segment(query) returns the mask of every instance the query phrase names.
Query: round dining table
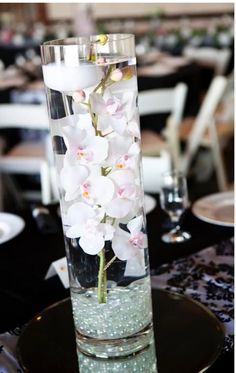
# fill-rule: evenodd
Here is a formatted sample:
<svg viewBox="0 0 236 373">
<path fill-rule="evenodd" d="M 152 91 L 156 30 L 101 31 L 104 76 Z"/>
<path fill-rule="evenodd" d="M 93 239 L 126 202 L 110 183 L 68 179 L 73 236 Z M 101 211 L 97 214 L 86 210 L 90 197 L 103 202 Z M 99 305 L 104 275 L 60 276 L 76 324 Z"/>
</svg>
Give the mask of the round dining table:
<svg viewBox="0 0 236 373">
<path fill-rule="evenodd" d="M 65 256 L 61 221 L 58 212 L 58 204 L 47 206 L 49 212 L 46 223 L 38 220 L 32 216 L 32 209 L 28 207 L 20 210 L 9 211 L 21 216 L 25 222 L 25 228 L 18 236 L 0 245 L 0 333 L 4 334 L 8 331 L 15 331 L 20 328 L 45 308 L 69 296 L 69 290 L 64 288 L 58 276 L 54 276 L 45 281 L 45 276 L 52 262 Z M 147 226 L 149 241 L 149 249 L 151 274 L 156 274 L 158 269 L 175 261 L 199 253 L 207 247 L 218 244 L 233 237 L 233 228 L 206 223 L 193 215 L 190 207 L 184 215 L 181 223 L 184 229 L 191 233 L 191 239 L 183 243 L 169 244 L 162 242 L 161 235 L 170 228 L 169 218 L 160 208 L 158 195 L 152 195 L 156 200 L 156 206 L 147 216 Z M 228 349 L 227 351 L 223 351 L 208 371 L 212 373 L 223 371 L 229 373 L 233 373 L 233 349 Z"/>
</svg>

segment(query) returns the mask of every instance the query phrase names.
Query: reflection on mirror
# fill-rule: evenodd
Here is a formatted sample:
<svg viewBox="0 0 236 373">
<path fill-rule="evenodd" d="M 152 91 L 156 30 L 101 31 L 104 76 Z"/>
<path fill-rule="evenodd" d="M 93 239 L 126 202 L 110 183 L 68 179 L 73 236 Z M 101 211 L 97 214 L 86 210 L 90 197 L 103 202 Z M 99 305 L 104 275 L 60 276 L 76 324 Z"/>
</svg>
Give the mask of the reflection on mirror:
<svg viewBox="0 0 236 373">
<path fill-rule="evenodd" d="M 123 372 L 128 373 L 140 372 L 151 373 L 158 373 L 157 368 L 155 348 L 154 339 L 151 344 L 145 349 L 131 356 L 126 358 L 114 359 L 104 359 L 92 357 L 85 355 L 81 353 L 78 353 L 79 361 L 79 365 L 80 373 L 92 373 L 96 372 L 119 373 Z"/>
</svg>

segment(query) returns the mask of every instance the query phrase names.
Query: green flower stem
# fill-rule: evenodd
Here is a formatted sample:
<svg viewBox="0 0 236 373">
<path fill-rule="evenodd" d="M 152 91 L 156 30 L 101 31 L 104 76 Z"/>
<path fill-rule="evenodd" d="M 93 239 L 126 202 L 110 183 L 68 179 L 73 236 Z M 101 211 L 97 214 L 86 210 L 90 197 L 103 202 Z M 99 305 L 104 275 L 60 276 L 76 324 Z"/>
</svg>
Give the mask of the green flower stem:
<svg viewBox="0 0 236 373">
<path fill-rule="evenodd" d="M 114 131 L 113 129 L 112 131 L 102 136 L 103 137 L 105 137 L 115 132 Z"/>
<path fill-rule="evenodd" d="M 96 92 L 101 88 L 102 94 L 102 96 L 106 87 L 106 83 L 109 78 L 110 75 L 112 71 L 112 66 L 109 66 L 107 73 L 103 79 L 102 78 L 100 82 L 94 90 L 93 92 L 95 93 Z M 91 105 L 89 101 L 87 104 L 89 108 L 89 111 L 91 118 L 93 126 L 94 127 L 96 136 L 101 136 L 102 138 L 102 134 L 101 131 L 98 130 L 97 127 L 98 116 L 94 113 L 91 110 Z"/>
<path fill-rule="evenodd" d="M 111 171 L 111 167 L 101 167 L 101 175 L 103 176 L 107 176 Z"/>
<path fill-rule="evenodd" d="M 106 266 L 105 257 L 105 249 L 103 248 L 99 254 L 100 259 L 98 277 L 98 300 L 99 304 L 106 303 L 107 303 L 107 277 L 106 270 L 104 270 L 105 266 Z"/>
<path fill-rule="evenodd" d="M 104 248 L 100 251 L 99 256 L 100 260 L 99 262 L 98 283 L 98 303 L 101 304 L 107 303 L 107 278 L 106 269 L 104 269 L 106 266 L 105 252 L 105 248 Z M 107 80 L 108 80 L 112 70 L 112 66 L 109 66 L 106 76 L 103 78 L 94 90 L 94 92 L 97 92 L 101 87 L 101 91 L 103 95 L 105 89 Z M 102 136 L 102 132 L 97 129 L 97 125 L 98 117 L 95 113 L 92 112 L 90 102 L 88 102 L 88 105 L 91 118 L 94 129 L 95 127 L 96 136 Z M 104 177 L 105 176 L 109 173 L 107 169 L 108 168 L 101 167 L 101 173 Z M 106 214 L 102 220 L 103 223 L 105 223 L 106 219 Z"/>
<path fill-rule="evenodd" d="M 116 259 L 118 257 L 114 256 L 105 266 L 103 270 L 105 272 Z"/>
<path fill-rule="evenodd" d="M 105 89 L 105 85 L 110 75 L 112 70 L 112 66 L 109 66 L 108 71 L 106 75 L 100 82 L 94 90 L 94 93 L 98 91 L 101 87 L 102 89 L 102 94 L 103 94 Z"/>
</svg>

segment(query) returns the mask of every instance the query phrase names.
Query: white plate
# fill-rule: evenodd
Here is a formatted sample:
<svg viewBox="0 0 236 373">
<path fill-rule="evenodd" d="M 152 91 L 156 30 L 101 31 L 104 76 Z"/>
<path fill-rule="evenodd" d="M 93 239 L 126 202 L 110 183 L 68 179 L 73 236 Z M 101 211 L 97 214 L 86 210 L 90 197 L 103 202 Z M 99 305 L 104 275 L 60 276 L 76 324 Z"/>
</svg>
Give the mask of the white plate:
<svg viewBox="0 0 236 373">
<path fill-rule="evenodd" d="M 8 241 L 16 236 L 24 229 L 25 225 L 25 224 L 24 220 L 20 217 L 19 216 L 8 213 L 0 213 L 0 244 L 1 244 Z"/>
<path fill-rule="evenodd" d="M 225 226 L 232 227 L 234 226 L 234 192 L 224 192 L 222 193 L 218 193 L 207 196 L 200 199 L 193 204 L 192 210 L 195 215 L 200 219 L 209 223 Z"/>
<path fill-rule="evenodd" d="M 145 194 L 144 199 L 145 208 L 146 214 L 150 213 L 155 207 L 156 206 L 156 202 L 155 198 L 152 197 L 152 196 Z"/>
</svg>

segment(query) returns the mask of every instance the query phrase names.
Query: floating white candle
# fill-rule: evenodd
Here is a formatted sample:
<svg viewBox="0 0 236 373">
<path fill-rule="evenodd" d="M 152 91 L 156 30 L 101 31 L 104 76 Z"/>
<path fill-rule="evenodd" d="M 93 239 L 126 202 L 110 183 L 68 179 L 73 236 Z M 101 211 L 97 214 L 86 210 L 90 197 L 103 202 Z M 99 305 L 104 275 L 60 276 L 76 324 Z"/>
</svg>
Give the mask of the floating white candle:
<svg viewBox="0 0 236 373">
<path fill-rule="evenodd" d="M 94 64 L 83 63 L 76 66 L 67 66 L 64 64 L 53 64 L 43 65 L 43 71 L 44 81 L 46 86 L 51 89 L 59 91 L 68 92 L 79 90 L 98 84 L 101 80 L 103 76 L 103 71 L 102 67 Z"/>
</svg>

